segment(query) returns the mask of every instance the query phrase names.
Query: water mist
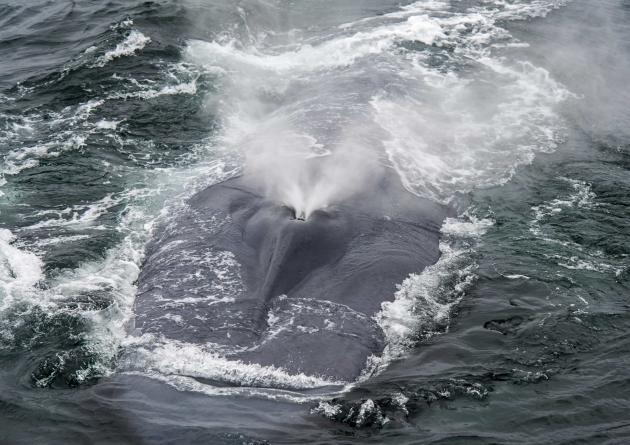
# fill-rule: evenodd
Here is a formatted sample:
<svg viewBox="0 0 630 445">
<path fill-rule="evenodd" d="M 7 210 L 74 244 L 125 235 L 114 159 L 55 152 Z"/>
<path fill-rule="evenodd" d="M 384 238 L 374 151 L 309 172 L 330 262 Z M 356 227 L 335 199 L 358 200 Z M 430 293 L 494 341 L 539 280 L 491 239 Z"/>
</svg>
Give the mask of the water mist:
<svg viewBox="0 0 630 445">
<path fill-rule="evenodd" d="M 307 219 L 315 210 L 324 210 L 361 190 L 370 179 L 378 176 L 379 169 L 373 152 L 368 145 L 370 140 L 362 136 L 358 130 L 348 132 L 335 146 L 325 150 L 310 135 L 298 132 L 285 125 L 276 122 L 270 125 L 264 125 L 255 134 L 245 148 L 245 180 L 257 188 L 269 198 L 281 205 L 286 205 L 294 210 L 297 219 Z"/>
</svg>

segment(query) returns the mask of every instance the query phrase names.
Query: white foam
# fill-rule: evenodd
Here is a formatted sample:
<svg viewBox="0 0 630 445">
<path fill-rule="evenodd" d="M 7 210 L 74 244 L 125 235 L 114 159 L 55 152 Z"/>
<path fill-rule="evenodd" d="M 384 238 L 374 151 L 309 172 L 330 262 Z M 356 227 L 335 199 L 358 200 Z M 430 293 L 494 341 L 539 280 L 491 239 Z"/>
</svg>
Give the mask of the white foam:
<svg viewBox="0 0 630 445">
<path fill-rule="evenodd" d="M 450 3 L 442 1 L 426 0 L 425 1 L 417 2 L 401 6 L 399 10 L 392 12 L 376 16 L 368 17 L 356 21 L 340 24 L 339 29 L 349 29 L 364 25 L 371 22 L 382 21 L 385 19 L 400 19 L 415 15 L 424 14 L 435 11 L 440 12 L 448 11 L 450 8 Z"/>
<path fill-rule="evenodd" d="M 100 129 L 109 130 L 115 130 L 120 122 L 120 121 L 107 120 L 103 119 L 103 120 L 98 121 L 95 126 Z"/>
<path fill-rule="evenodd" d="M 298 391 L 294 391 L 276 388 L 252 387 L 231 386 L 227 387 L 215 386 L 209 385 L 201 382 L 195 378 L 181 375 L 166 375 L 159 372 L 146 372 L 125 371 L 126 374 L 148 377 L 165 383 L 181 391 L 195 392 L 209 396 L 237 396 L 287 402 L 299 404 L 308 403 L 319 400 L 322 396 L 317 394 L 313 395 L 308 395 Z"/>
<path fill-rule="evenodd" d="M 38 145 L 27 147 L 10 152 L 5 158 L 5 163 L 2 169 L 2 173 L 6 175 L 15 175 L 26 169 L 33 168 L 39 164 L 40 159 L 56 157 L 62 153 L 67 151 L 80 149 L 85 146 L 86 137 L 79 134 L 74 134 L 67 139 L 59 142 L 55 141 L 43 143 Z"/>
<path fill-rule="evenodd" d="M 193 61 L 211 66 L 232 66 L 242 64 L 280 71 L 310 71 L 318 69 L 346 66 L 365 56 L 380 54 L 391 49 L 394 44 L 405 41 L 421 42 L 430 45 L 444 45 L 455 42 L 457 32 L 468 32 L 470 28 L 465 25 L 474 25 L 478 28 L 473 36 L 466 36 L 467 42 L 473 46 L 488 43 L 493 34 L 505 31 L 493 25 L 497 21 L 503 19 L 517 19 L 525 17 L 543 16 L 552 9 L 558 7 L 567 1 L 537 1 L 534 5 L 522 4 L 511 4 L 500 11 L 492 6 L 473 8 L 466 12 L 457 14 L 450 12 L 450 4 L 441 1 L 418 2 L 402 7 L 401 10 L 374 18 L 367 18 L 354 22 L 340 25 L 341 29 L 352 29 L 355 25 L 385 19 L 398 19 L 349 35 L 326 40 L 318 44 L 301 43 L 295 50 L 266 53 L 255 47 L 242 49 L 235 40 L 206 42 L 196 40 L 188 42 L 187 55 Z M 426 13 L 443 12 L 441 17 Z"/>
<path fill-rule="evenodd" d="M 342 408 L 339 404 L 335 404 L 328 401 L 323 400 L 318 402 L 318 406 L 312 409 L 312 413 L 316 413 L 321 414 L 328 418 L 332 419 L 341 413 Z"/>
<path fill-rule="evenodd" d="M 115 92 L 108 95 L 106 99 L 119 99 L 126 100 L 134 98 L 147 99 L 151 99 L 162 96 L 179 95 L 195 95 L 198 91 L 198 81 L 200 74 L 189 65 L 182 63 L 176 63 L 168 66 L 165 73 L 165 82 L 161 85 L 150 79 L 146 79 L 139 81 L 133 77 L 127 78 L 118 76 L 114 76 L 115 79 L 124 81 L 130 84 L 124 90 Z"/>
<path fill-rule="evenodd" d="M 288 389 L 306 389 L 333 386 L 343 386 L 345 382 L 332 381 L 323 377 L 307 375 L 300 373 L 291 374 L 281 368 L 273 366 L 263 366 L 253 363 L 247 363 L 237 360 L 230 360 L 207 348 L 202 345 L 179 342 L 170 339 L 148 347 L 140 347 L 135 350 L 133 366 L 140 366 L 141 369 L 158 372 L 165 375 L 179 375 L 209 379 L 239 386 L 262 387 Z"/>
<path fill-rule="evenodd" d="M 354 426 L 360 428 L 367 425 L 369 421 L 379 426 L 383 426 L 391 421 L 388 417 L 383 414 L 381 407 L 372 400 L 368 398 L 359 405 L 357 410 L 351 407 L 343 420 L 350 423 Z M 312 413 L 320 414 L 332 420 L 336 420 L 337 416 L 342 413 L 343 407 L 339 404 L 327 401 L 320 401 L 318 405 L 310 411 Z M 407 410 L 403 406 L 403 410 Z"/>
<path fill-rule="evenodd" d="M 21 117 L 19 122 L 12 122 L 13 131 L 0 133 L 0 141 L 6 143 L 11 149 L 4 157 L 4 162 L 0 169 L 0 177 L 17 174 L 24 170 L 38 166 L 41 159 L 52 158 L 56 157 L 67 151 L 78 150 L 85 146 L 89 130 L 86 126 L 86 122 L 96 109 L 103 105 L 104 100 L 90 100 L 75 107 L 67 107 L 56 113 L 51 113 L 50 119 L 38 114 L 30 115 Z M 45 138 L 45 142 L 38 142 L 32 145 L 22 142 L 25 131 L 29 139 L 34 139 L 36 135 Z"/>
<path fill-rule="evenodd" d="M 493 6 L 498 7 L 496 10 L 496 15 L 498 19 L 505 20 L 515 20 L 522 19 L 526 17 L 545 17 L 548 13 L 569 3 L 571 0 L 534 0 L 526 2 L 521 1 L 517 2 L 513 2 L 509 0 L 492 0 Z"/>
<path fill-rule="evenodd" d="M 415 15 L 407 18 L 404 22 L 375 28 L 367 32 L 358 32 L 350 36 L 329 40 L 318 45 L 304 44 L 297 50 L 275 54 L 265 54 L 254 48 L 246 50 L 238 49 L 233 41 L 226 44 L 216 42 L 190 41 L 187 48 L 187 57 L 192 61 L 210 66 L 229 66 L 247 65 L 277 71 L 311 71 L 324 68 L 331 68 L 350 65 L 358 59 L 371 55 L 381 54 L 389 49 L 397 42 L 407 40 L 420 41 L 431 46 L 438 38 L 444 37 L 442 26 L 427 15 Z"/>
<path fill-rule="evenodd" d="M 33 291 L 34 287 L 43 277 L 43 263 L 41 259 L 33 253 L 17 248 L 13 244 L 16 238 L 8 229 L 0 229 L 0 311 L 4 310 L 12 304 L 17 299 L 19 299 L 29 294 Z"/>
<path fill-rule="evenodd" d="M 585 181 L 564 177 L 558 178 L 569 184 L 574 191 L 531 207 L 533 216 L 529 223 L 529 231 L 538 239 L 546 243 L 555 245 L 555 253 L 542 255 L 552 261 L 558 266 L 568 270 L 578 270 L 596 272 L 604 274 L 614 273 L 617 277 L 625 270 L 625 266 L 621 264 L 610 264 L 615 261 L 610 258 L 605 259 L 605 255 L 599 250 L 593 250 L 570 239 L 563 239 L 562 230 L 558 236 L 554 219 L 562 216 L 569 211 L 581 211 L 598 208 L 597 197 L 589 183 Z"/>
<path fill-rule="evenodd" d="M 587 182 L 568 178 L 560 178 L 569 183 L 575 192 L 563 198 L 557 198 L 533 207 L 532 208 L 534 216 L 530 223 L 530 232 L 537 236 L 543 236 L 542 224 L 545 220 L 568 209 L 575 208 L 588 208 L 594 206 L 594 200 L 596 196 Z M 561 241 L 552 239 L 544 238 L 550 242 L 561 243 Z M 579 245 L 572 243 L 579 249 L 582 249 Z"/>
<path fill-rule="evenodd" d="M 121 29 L 131 28 L 132 27 L 134 23 L 132 19 L 128 18 L 110 26 L 110 29 L 114 30 Z"/>
<path fill-rule="evenodd" d="M 409 191 L 444 202 L 449 201 L 456 192 L 467 192 L 475 188 L 501 184 L 511 178 L 517 166 L 531 163 L 536 153 L 554 150 L 562 136 L 562 122 L 552 108 L 568 97 L 568 92 L 550 77 L 548 72 L 526 63 L 511 66 L 495 59 L 485 57 L 476 59 L 492 71 L 493 82 L 507 84 L 495 91 L 493 98 L 482 103 L 468 99 L 477 94 L 472 82 L 447 74 L 441 74 L 421 68 L 417 73 L 427 85 L 415 96 L 412 89 L 405 97 L 375 96 L 372 102 L 375 122 L 388 134 L 384 144 L 387 156 Z M 426 96 L 430 102 L 424 103 Z"/>
<path fill-rule="evenodd" d="M 113 49 L 108 51 L 98 59 L 96 66 L 103 66 L 114 59 L 126 56 L 130 56 L 142 49 L 152 40 L 137 30 L 132 30 L 125 39 L 121 42 Z"/>
<path fill-rule="evenodd" d="M 46 246 L 63 244 L 88 239 L 92 237 L 92 235 L 72 235 L 52 237 L 37 240 L 37 244 L 33 249 L 41 248 Z"/>
<path fill-rule="evenodd" d="M 55 214 L 57 218 L 42 220 L 29 226 L 24 227 L 23 230 L 44 228 L 47 227 L 72 226 L 83 227 L 91 225 L 101 216 L 105 214 L 110 209 L 115 206 L 120 204 L 124 199 L 124 195 L 114 197 L 110 194 L 99 200 L 87 205 L 77 205 L 57 211 L 52 211 L 38 212 L 37 216 L 44 216 L 50 214 Z"/>
<path fill-rule="evenodd" d="M 589 270 L 603 273 L 612 272 L 618 273 L 618 268 L 606 263 L 586 260 L 574 255 L 568 257 L 564 257 L 560 255 L 552 255 L 548 257 L 558 260 L 558 265 L 567 269 L 578 270 Z"/>
<path fill-rule="evenodd" d="M 110 99 L 122 99 L 126 100 L 132 98 L 152 99 L 159 96 L 178 95 L 184 94 L 187 95 L 194 95 L 197 91 L 197 83 L 195 78 L 192 81 L 179 83 L 174 85 L 168 85 L 158 89 L 143 89 L 139 91 L 114 93 L 107 97 Z"/>
<path fill-rule="evenodd" d="M 506 278 L 515 280 L 522 279 L 527 280 L 531 279 L 530 277 L 525 275 L 519 274 L 508 274 L 503 276 L 507 277 Z"/>
<path fill-rule="evenodd" d="M 460 218 L 447 218 L 442 228 L 443 239 L 440 243 L 441 256 L 437 263 L 426 268 L 420 274 L 412 274 L 399 285 L 392 302 L 382 302 L 382 309 L 373 317 L 385 334 L 386 346 L 381 356 L 370 356 L 367 366 L 359 382 L 383 371 L 391 361 L 404 357 L 420 334 L 424 337 L 430 336 L 447 326 L 452 308 L 460 301 L 466 290 L 476 278 L 475 272 L 476 264 L 473 259 L 474 245 L 479 239 L 493 224 L 492 220 L 476 218 L 468 215 Z"/>
</svg>

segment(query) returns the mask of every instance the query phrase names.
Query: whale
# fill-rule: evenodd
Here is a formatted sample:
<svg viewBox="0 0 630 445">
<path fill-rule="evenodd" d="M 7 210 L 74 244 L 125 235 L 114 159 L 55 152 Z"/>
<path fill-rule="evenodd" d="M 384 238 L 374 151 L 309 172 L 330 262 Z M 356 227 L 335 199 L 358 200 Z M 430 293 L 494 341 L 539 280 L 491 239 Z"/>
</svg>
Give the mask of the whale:
<svg viewBox="0 0 630 445">
<path fill-rule="evenodd" d="M 151 334 L 167 340 L 210 346 L 227 359 L 249 364 L 275 367 L 290 373 L 320 376 L 336 382 L 352 382 L 360 376 L 371 356 L 381 354 L 388 342 L 375 317 L 384 302 L 394 300 L 398 285 L 410 274 L 419 272 L 439 259 L 440 226 L 451 211 L 447 206 L 417 196 L 405 190 L 397 178 L 383 177 L 361 191 L 313 213 L 304 218 L 288 205 L 268 198 L 263 191 L 241 177 L 235 177 L 201 190 L 188 199 L 183 208 L 158 228 L 148 246 L 137 284 L 137 294 L 134 305 L 135 329 L 139 334 Z"/>
</svg>

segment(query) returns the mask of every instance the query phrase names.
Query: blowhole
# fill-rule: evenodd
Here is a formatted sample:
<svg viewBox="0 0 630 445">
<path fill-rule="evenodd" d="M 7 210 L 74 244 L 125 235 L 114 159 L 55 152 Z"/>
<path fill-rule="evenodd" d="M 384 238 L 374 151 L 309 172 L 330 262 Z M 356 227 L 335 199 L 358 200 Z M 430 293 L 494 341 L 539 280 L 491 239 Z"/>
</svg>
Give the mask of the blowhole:
<svg viewBox="0 0 630 445">
<path fill-rule="evenodd" d="M 295 208 L 294 208 L 290 206 L 284 206 L 289 210 L 290 214 L 290 219 L 298 221 L 306 221 L 306 217 L 304 213 L 305 212 L 296 212 Z"/>
<path fill-rule="evenodd" d="M 293 210 L 293 219 L 297 220 L 298 221 L 306 221 L 306 217 L 304 213 L 302 212 L 298 213 Z"/>
</svg>

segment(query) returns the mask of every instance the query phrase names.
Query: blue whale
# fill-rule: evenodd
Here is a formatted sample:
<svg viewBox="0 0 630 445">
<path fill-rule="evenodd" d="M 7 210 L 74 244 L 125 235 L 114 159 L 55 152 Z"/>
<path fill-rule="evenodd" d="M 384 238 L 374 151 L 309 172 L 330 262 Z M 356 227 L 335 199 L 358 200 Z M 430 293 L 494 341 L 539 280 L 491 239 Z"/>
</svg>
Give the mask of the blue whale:
<svg viewBox="0 0 630 445">
<path fill-rule="evenodd" d="M 383 302 L 393 300 L 397 285 L 411 273 L 419 272 L 439 259 L 439 230 L 450 208 L 410 194 L 393 178 L 379 179 L 374 186 L 323 210 L 314 211 L 307 220 L 297 219 L 293 208 L 271 201 L 239 177 L 206 188 L 190 198 L 184 210 L 162 226 L 148 246 L 145 261 L 138 280 L 138 292 L 135 304 L 135 328 L 141 333 L 155 334 L 167 339 L 202 345 L 210 345 L 227 358 L 243 362 L 281 368 L 285 371 L 323 377 L 339 382 L 351 382 L 361 374 L 370 355 L 382 353 L 386 340 L 374 317 Z"/>
</svg>

